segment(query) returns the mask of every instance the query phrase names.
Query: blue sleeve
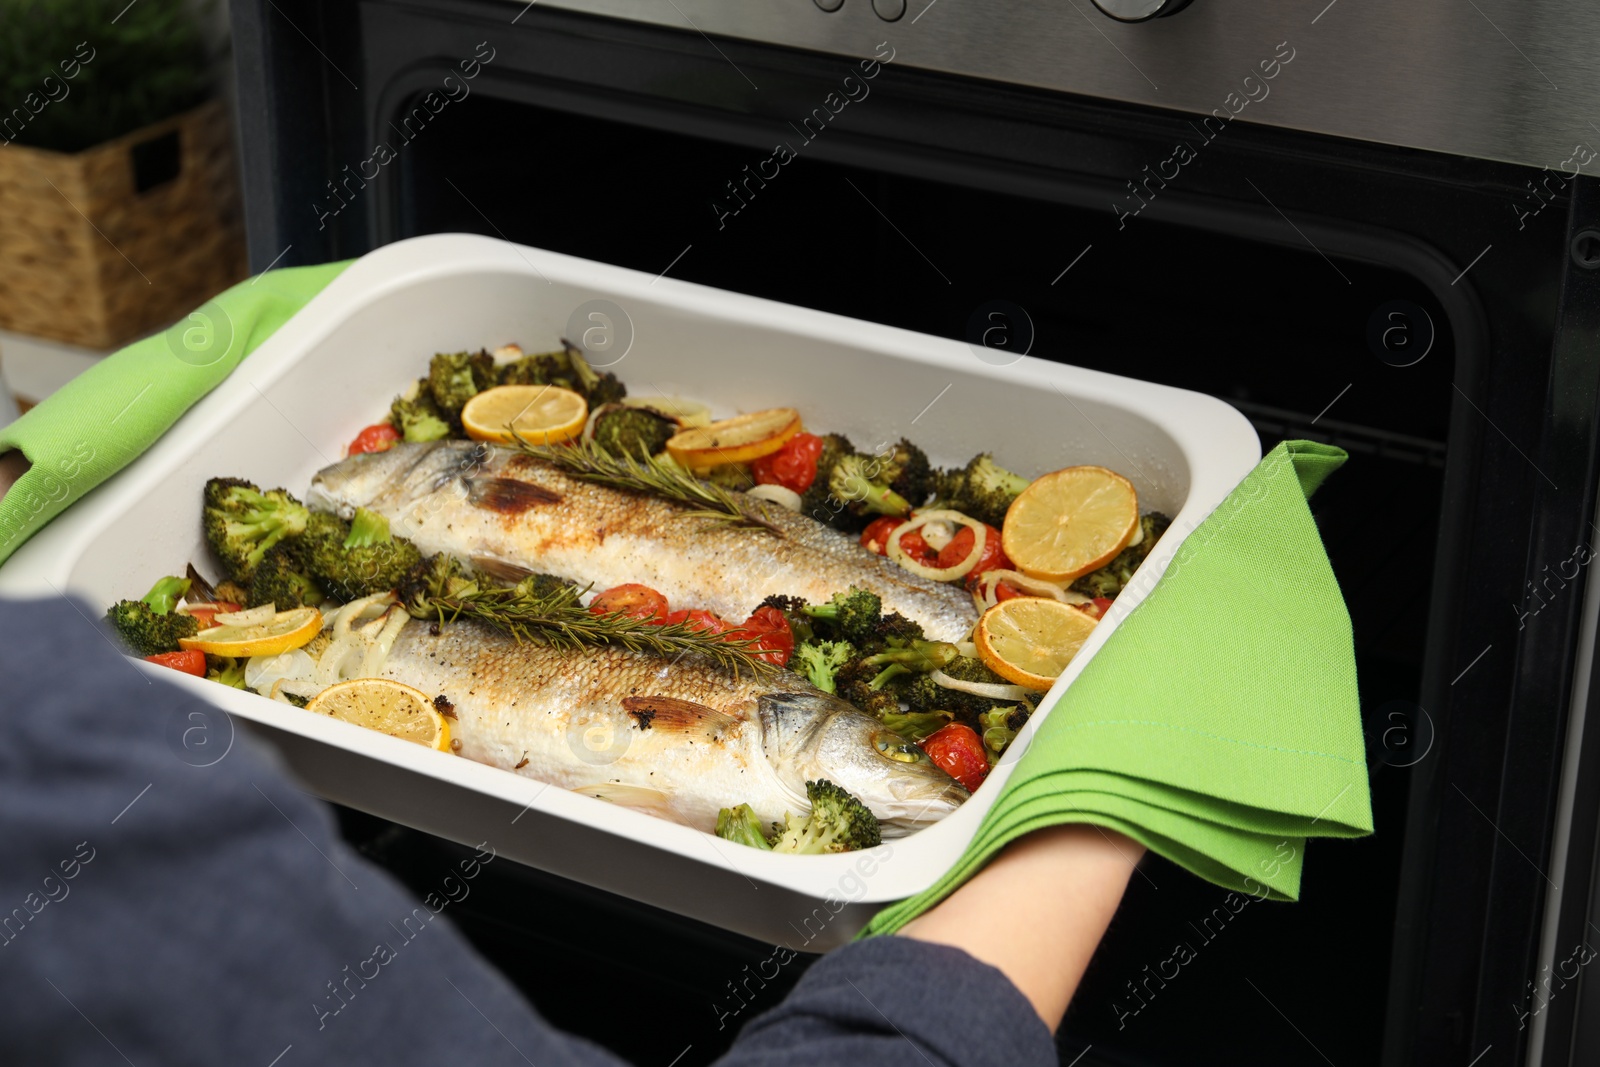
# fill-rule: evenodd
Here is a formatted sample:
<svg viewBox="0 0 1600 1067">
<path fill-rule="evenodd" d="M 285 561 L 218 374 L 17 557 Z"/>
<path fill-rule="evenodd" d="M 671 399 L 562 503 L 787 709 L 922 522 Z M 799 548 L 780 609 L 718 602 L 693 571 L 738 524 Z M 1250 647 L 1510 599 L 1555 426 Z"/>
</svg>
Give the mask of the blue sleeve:
<svg viewBox="0 0 1600 1067">
<path fill-rule="evenodd" d="M 958 949 L 895 936 L 860 941 L 832 953 L 813 965 L 781 1004 L 748 1024 L 727 1056 L 718 1063 L 724 1067 L 813 1067 L 820 1064 L 883 1067 L 943 1067 L 947 1065 L 1004 1064 L 1010 1067 L 1059 1063 L 1051 1034 L 1030 1003 L 1002 973 Z"/>
<path fill-rule="evenodd" d="M 0 998 L 8 1024 L 0 1030 L 0 1063 L 253 1063 L 274 1067 L 343 1062 L 602 1066 L 622 1062 L 594 1044 L 553 1029 L 440 917 L 496 856 L 492 836 L 472 858 L 437 871 L 436 889 L 419 899 L 341 842 L 328 809 L 295 788 L 271 755 L 224 713 L 131 665 L 116 651 L 91 607 L 58 599 L 32 602 L 0 601 L 0 699 L 6 727 L 0 760 Z M 1056 1060 L 1048 1032 L 1021 994 L 998 972 L 953 949 L 892 937 L 842 949 L 814 965 L 783 1004 L 749 1023 L 722 1063 L 732 1065 L 1047 1064 Z"/>
<path fill-rule="evenodd" d="M 0 752 L 0 939 L 0 1063 L 171 1064 L 445 1063 L 479 1065 L 608 1065 L 621 1063 L 600 1047 L 554 1030 L 441 916 L 485 862 L 494 864 L 492 839 L 472 859 L 436 872 L 437 891 L 418 899 L 339 840 L 329 809 L 300 792 L 238 722 L 161 680 L 150 680 L 114 650 L 91 607 L 56 600 L 0 603 L 0 693 L 6 721 Z"/>
</svg>

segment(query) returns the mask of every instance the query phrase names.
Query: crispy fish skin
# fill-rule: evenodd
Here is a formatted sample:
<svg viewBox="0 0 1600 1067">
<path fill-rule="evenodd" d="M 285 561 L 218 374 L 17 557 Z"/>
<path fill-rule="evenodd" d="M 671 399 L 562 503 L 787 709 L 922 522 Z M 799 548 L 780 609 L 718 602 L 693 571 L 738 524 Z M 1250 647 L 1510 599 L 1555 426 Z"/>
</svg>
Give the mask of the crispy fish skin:
<svg viewBox="0 0 1600 1067">
<path fill-rule="evenodd" d="M 961 587 L 927 580 L 863 549 L 854 538 L 779 507 L 768 509 L 784 536 L 686 514 L 691 509 L 656 497 L 576 480 L 551 465 L 506 448 L 456 441 L 398 445 L 385 452 L 355 455 L 318 472 L 308 498 L 312 506 L 349 516 L 358 505 L 384 514 L 395 532 L 413 540 L 424 552 L 445 552 L 485 567 L 542 571 L 603 588 L 630 582 L 644 583 L 665 595 L 674 607 L 701 607 L 729 620 L 743 619 L 769 595 L 795 595 L 819 603 L 856 585 L 878 593 L 887 611 L 897 611 L 922 625 L 931 640 L 965 641 L 977 619 L 970 597 Z"/>
<path fill-rule="evenodd" d="M 437 635 L 415 620 L 402 629 L 382 673 L 453 704 L 452 736 L 461 742 L 458 755 L 713 832 L 719 808 L 749 803 L 764 823 L 809 811 L 804 782 L 823 777 L 852 792 L 879 817 L 885 836 L 903 835 L 943 818 L 967 797 L 966 791 L 923 757 L 903 763 L 879 751 L 879 740 L 899 741 L 871 717 L 786 672 L 762 678 L 737 678 L 692 655 L 674 663 L 608 646 L 563 650 L 516 640 L 471 620 L 445 624 Z"/>
</svg>

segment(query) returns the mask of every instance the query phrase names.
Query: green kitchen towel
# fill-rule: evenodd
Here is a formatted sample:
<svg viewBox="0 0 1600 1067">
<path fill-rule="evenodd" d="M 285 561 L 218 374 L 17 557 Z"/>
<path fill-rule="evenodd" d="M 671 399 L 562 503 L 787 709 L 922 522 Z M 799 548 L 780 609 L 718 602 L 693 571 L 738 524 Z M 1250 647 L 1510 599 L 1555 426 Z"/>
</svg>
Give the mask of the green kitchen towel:
<svg viewBox="0 0 1600 1067">
<path fill-rule="evenodd" d="M 1373 831 L 1349 617 L 1306 500 L 1347 457 L 1339 448 L 1296 440 L 1275 447 L 1214 512 L 1189 535 L 1164 573 L 1136 578 L 1156 582 L 1146 599 L 1121 624 L 1043 722 L 962 858 L 930 890 L 880 911 L 863 936 L 893 933 L 955 890 L 1006 845 L 1027 832 L 1065 823 L 1090 823 L 1120 832 L 1211 882 L 1263 899 L 1298 899 L 1306 837 L 1358 837 Z"/>
<path fill-rule="evenodd" d="M 0 454 L 20 449 L 32 467 L 0 500 L 0 563 L 56 515 L 150 447 L 189 407 L 202 398 L 347 266 L 348 262 L 274 270 L 244 281 L 214 298 L 163 333 L 145 338 L 105 358 L 11 424 L 0 428 Z"/>
</svg>

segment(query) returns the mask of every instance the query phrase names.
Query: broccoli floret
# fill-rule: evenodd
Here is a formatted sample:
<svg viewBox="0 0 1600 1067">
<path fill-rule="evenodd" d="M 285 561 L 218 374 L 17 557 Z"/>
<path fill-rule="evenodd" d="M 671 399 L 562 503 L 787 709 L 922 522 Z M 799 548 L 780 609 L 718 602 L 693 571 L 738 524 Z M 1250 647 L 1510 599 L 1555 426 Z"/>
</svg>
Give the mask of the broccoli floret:
<svg viewBox="0 0 1600 1067">
<path fill-rule="evenodd" d="M 881 473 L 883 465 L 872 457 L 855 454 L 843 457 L 833 466 L 828 478 L 829 492 L 837 501 L 843 501 L 847 509 L 857 516 L 880 515 L 904 516 L 909 514 L 912 504 L 891 489 L 875 480 Z"/>
<path fill-rule="evenodd" d="M 997 705 L 979 715 L 978 730 L 988 751 L 991 767 L 1007 748 L 1029 716 L 1029 709 L 1022 705 Z"/>
<path fill-rule="evenodd" d="M 423 380 L 414 399 L 395 398 L 391 406 L 389 421 L 402 435 L 406 442 L 424 442 L 442 439 L 450 435 L 451 427 L 447 417 L 434 400 L 427 380 Z"/>
<path fill-rule="evenodd" d="M 737 808 L 722 808 L 718 815 L 715 832 L 718 837 L 737 843 L 770 851 L 772 846 L 752 808 L 747 804 L 740 804 Z"/>
<path fill-rule="evenodd" d="M 580 387 L 578 391 L 582 393 L 592 409 L 608 403 L 620 402 L 626 395 L 626 387 L 613 372 L 596 372 L 590 365 L 580 349 L 563 339 L 567 357 L 573 373 Z"/>
<path fill-rule="evenodd" d="M 888 671 L 890 678 L 905 671 L 898 665 L 883 669 L 865 664 L 862 659 L 858 658 L 845 663 L 834 676 L 838 695 L 864 712 L 881 718 L 900 710 L 900 699 L 896 692 L 886 687 L 881 676 Z"/>
<path fill-rule="evenodd" d="M 855 453 L 855 446 L 845 435 L 827 434 L 822 437 L 823 445 L 817 464 L 816 474 L 812 484 L 802 495 L 800 512 L 816 521 L 846 532 L 857 532 L 865 526 L 871 516 L 866 513 L 858 514 L 849 509 L 846 502 L 834 497 L 830 487 L 831 475 L 840 460 Z"/>
<path fill-rule="evenodd" d="M 478 590 L 478 582 L 466 573 L 460 561 L 447 554 L 439 553 L 420 561 L 404 578 L 398 588 L 401 600 L 411 615 L 417 618 L 436 618 L 438 613 L 431 603 L 435 598 L 467 595 Z"/>
<path fill-rule="evenodd" d="M 191 585 L 191 579 L 168 576 L 158 580 L 141 600 L 157 614 L 162 615 L 170 613 L 177 607 L 178 602 L 188 591 Z"/>
<path fill-rule="evenodd" d="M 436 354 L 430 364 L 428 379 L 429 393 L 439 412 L 452 421 L 458 420 L 462 407 L 479 392 L 496 384 L 496 369 L 491 355 L 481 350 L 476 353 L 465 352 Z"/>
<path fill-rule="evenodd" d="M 1074 582 L 1071 588 L 1088 596 L 1114 599 L 1132 579 L 1133 573 L 1149 554 L 1155 543 L 1167 531 L 1171 521 L 1165 514 L 1151 511 L 1140 519 L 1143 536 L 1139 544 L 1125 548 L 1106 566 L 1081 577 Z"/>
<path fill-rule="evenodd" d="M 882 460 L 883 470 L 876 480 L 886 485 L 915 506 L 925 501 L 935 491 L 934 472 L 925 451 L 903 437 Z"/>
<path fill-rule="evenodd" d="M 542 385 L 554 384 L 573 389 L 578 383 L 573 377 L 565 352 L 557 352 L 530 354 L 498 367 L 498 384 Z"/>
<path fill-rule="evenodd" d="M 1011 503 L 1030 481 L 996 464 L 988 453 L 983 453 L 973 458 L 964 468 L 940 472 L 936 475 L 934 488 L 940 506 L 955 510 L 993 526 L 1000 527 Z"/>
<path fill-rule="evenodd" d="M 909 712 L 896 711 L 882 716 L 883 725 L 891 731 L 911 741 L 921 741 L 954 720 L 955 714 L 949 711 Z"/>
<path fill-rule="evenodd" d="M 773 846 L 775 852 L 795 854 L 817 854 L 843 852 L 874 847 L 881 843 L 881 830 L 877 819 L 861 801 L 826 779 L 806 782 L 807 795 L 812 807 L 811 815 L 803 817 L 787 816 L 785 829 Z"/>
<path fill-rule="evenodd" d="M 695 472 L 698 477 L 722 488 L 741 492 L 754 488 L 756 484 L 750 465 L 741 463 L 729 463 L 718 465 L 702 471 Z"/>
<path fill-rule="evenodd" d="M 868 666 L 884 667 L 892 665 L 904 668 L 901 673 L 912 672 L 923 673 L 946 667 L 961 655 L 955 645 L 947 642 L 933 642 L 917 639 L 903 646 L 891 647 L 884 651 L 865 657 L 863 663 Z"/>
<path fill-rule="evenodd" d="M 940 685 L 925 673 L 913 679 L 901 690 L 900 695 L 913 711 L 949 710 L 967 718 L 978 717 L 1001 702 Z M 976 659 L 968 657 L 958 657 L 941 669 L 944 674 L 956 680 L 993 684 L 1008 684 L 1004 678 L 996 674 Z"/>
<path fill-rule="evenodd" d="M 884 642 L 893 647 L 905 647 L 916 641 L 923 639 L 925 635 L 922 626 L 897 612 L 891 612 L 880 617 L 876 633 Z"/>
<path fill-rule="evenodd" d="M 281 610 L 320 604 L 324 598 L 323 592 L 313 579 L 299 569 L 297 553 L 292 542 L 276 546 L 264 557 L 250 580 L 248 605 L 253 606 L 271 603 Z"/>
<path fill-rule="evenodd" d="M 237 689 L 246 689 L 244 676 L 247 659 L 207 654 L 206 659 L 207 667 L 206 678 Z"/>
<path fill-rule="evenodd" d="M 147 656 L 180 650 L 179 639 L 194 636 L 199 630 L 198 620 L 194 616 L 172 612 L 158 612 L 144 601 L 123 600 L 112 606 L 107 613 L 107 617 L 123 642 L 137 655 Z"/>
<path fill-rule="evenodd" d="M 806 641 L 796 646 L 794 657 L 791 661 L 790 668 L 806 675 L 815 687 L 827 693 L 837 693 L 836 676 L 839 670 L 856 655 L 856 649 L 847 641 Z"/>
<path fill-rule="evenodd" d="M 252 483 L 233 478 L 214 478 L 207 481 L 204 492 L 203 523 L 205 538 L 231 579 L 242 584 L 247 584 L 255 568 L 275 544 L 304 532 L 309 513 L 307 508 L 286 491 L 279 489 L 264 492 Z"/>
<path fill-rule="evenodd" d="M 813 620 L 829 623 L 835 635 L 861 648 L 875 644 L 881 619 L 882 601 L 878 595 L 868 590 L 852 587 L 847 593 L 834 595 L 828 603 L 819 605 L 808 605 L 802 611 Z"/>
<path fill-rule="evenodd" d="M 771 607 L 783 614 L 789 625 L 792 634 L 797 645 L 811 640 L 814 635 L 814 629 L 809 616 L 805 614 L 806 601 L 802 598 L 793 596 L 771 595 L 762 602 L 761 607 Z"/>
<path fill-rule="evenodd" d="M 553 385 L 571 390 L 584 396 L 592 411 L 607 403 L 618 402 L 626 396 L 626 386 L 612 372 L 595 372 L 577 347 L 565 343 L 565 350 L 528 355 L 501 366 L 498 372 L 499 384 Z"/>
<path fill-rule="evenodd" d="M 575 582 L 545 573 L 534 573 L 520 580 L 515 587 L 522 596 L 544 600 L 556 596 L 569 597 L 575 601 L 583 590 Z"/>
<path fill-rule="evenodd" d="M 296 552 L 305 572 L 337 599 L 348 601 L 397 588 L 422 558 L 416 546 L 405 538 L 392 536 L 386 518 L 365 509 L 358 509 L 353 523 L 347 525 L 333 516 L 317 520 L 315 529 L 310 529 L 297 541 Z"/>
<path fill-rule="evenodd" d="M 636 457 L 655 454 L 661 451 L 667 440 L 677 432 L 676 422 L 647 409 L 618 406 L 598 412 L 594 423 L 593 439 L 596 446 L 612 454 Z"/>
</svg>

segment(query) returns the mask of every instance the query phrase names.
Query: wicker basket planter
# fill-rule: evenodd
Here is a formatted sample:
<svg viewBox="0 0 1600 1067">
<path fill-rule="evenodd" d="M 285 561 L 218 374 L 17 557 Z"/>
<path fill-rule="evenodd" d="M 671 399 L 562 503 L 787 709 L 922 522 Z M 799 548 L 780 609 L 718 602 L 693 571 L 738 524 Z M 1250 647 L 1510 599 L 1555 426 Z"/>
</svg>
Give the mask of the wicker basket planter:
<svg viewBox="0 0 1600 1067">
<path fill-rule="evenodd" d="M 67 154 L 11 144 L 0 146 L 0 328 L 98 349 L 110 349 L 168 323 L 246 275 L 245 246 L 229 124 L 220 101 L 210 103 L 78 153 Z"/>
</svg>

